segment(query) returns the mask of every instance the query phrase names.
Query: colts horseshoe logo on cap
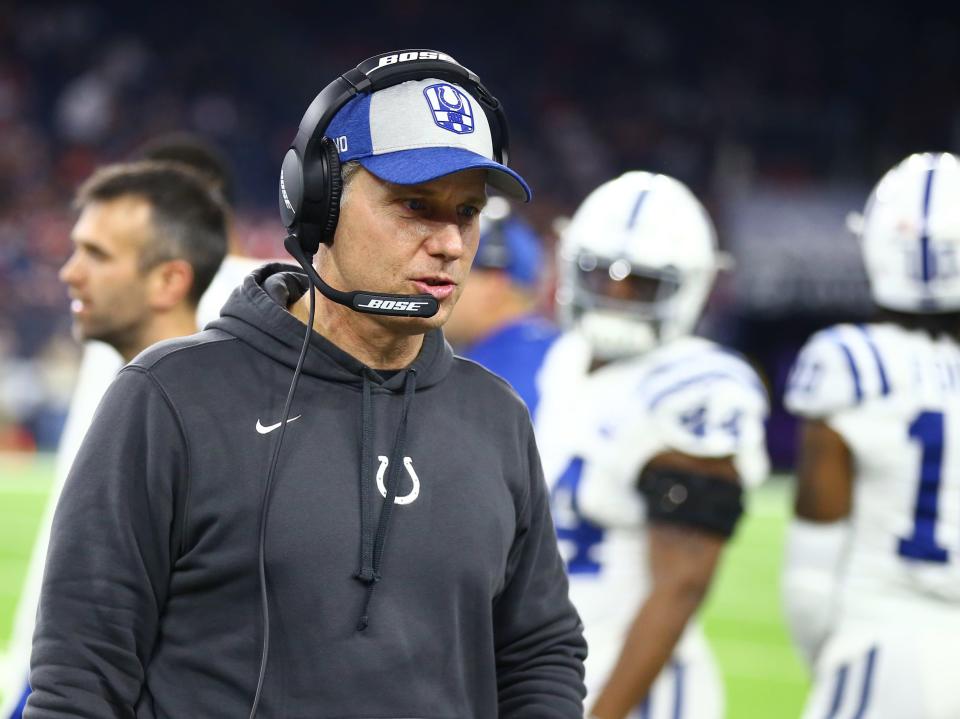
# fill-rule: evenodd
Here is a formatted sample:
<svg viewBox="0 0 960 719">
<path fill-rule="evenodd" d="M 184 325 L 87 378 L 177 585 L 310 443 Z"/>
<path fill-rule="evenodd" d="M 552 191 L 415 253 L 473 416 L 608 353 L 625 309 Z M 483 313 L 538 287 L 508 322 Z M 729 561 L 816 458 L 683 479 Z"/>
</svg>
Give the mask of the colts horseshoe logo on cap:
<svg viewBox="0 0 960 719">
<path fill-rule="evenodd" d="M 473 110 L 470 99 L 467 94 L 449 83 L 438 83 L 426 87 L 423 91 L 431 110 L 434 121 L 440 127 L 456 134 L 468 134 L 474 132 L 474 123 Z"/>
</svg>

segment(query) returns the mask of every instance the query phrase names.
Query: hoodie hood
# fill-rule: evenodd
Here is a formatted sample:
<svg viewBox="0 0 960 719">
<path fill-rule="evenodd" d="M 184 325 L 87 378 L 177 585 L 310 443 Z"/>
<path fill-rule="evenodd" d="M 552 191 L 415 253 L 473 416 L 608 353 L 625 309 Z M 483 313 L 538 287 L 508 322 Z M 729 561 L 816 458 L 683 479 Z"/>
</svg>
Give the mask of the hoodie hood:
<svg viewBox="0 0 960 719">
<path fill-rule="evenodd" d="M 224 331 L 251 345 L 259 351 L 294 370 L 303 344 L 305 325 L 285 309 L 305 294 L 310 285 L 306 276 L 297 266 L 281 263 L 269 263 L 257 269 L 246 277 L 241 285 L 235 289 L 221 310 L 221 316 L 207 326 Z M 303 373 L 331 381 L 362 387 L 364 374 L 372 370 L 314 330 L 311 334 L 309 349 L 304 362 Z M 440 383 L 449 372 L 453 363 L 453 351 L 445 340 L 440 329 L 426 332 L 420 352 L 409 368 L 416 371 L 416 386 L 421 389 Z M 403 390 L 405 373 L 401 372 L 380 383 L 385 389 L 399 392 Z"/>
</svg>

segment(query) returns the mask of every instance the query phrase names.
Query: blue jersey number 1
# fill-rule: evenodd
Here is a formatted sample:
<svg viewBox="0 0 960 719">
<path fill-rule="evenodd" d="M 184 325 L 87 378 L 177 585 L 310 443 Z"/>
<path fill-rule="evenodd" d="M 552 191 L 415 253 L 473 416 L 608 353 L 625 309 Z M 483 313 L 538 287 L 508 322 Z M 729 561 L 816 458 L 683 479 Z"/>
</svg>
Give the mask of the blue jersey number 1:
<svg viewBox="0 0 960 719">
<path fill-rule="evenodd" d="M 935 530 L 938 513 L 939 492 L 941 483 L 944 441 L 944 415 L 939 412 L 923 412 L 916 417 L 909 427 L 909 437 L 919 442 L 922 448 L 919 486 L 914 514 L 914 527 L 912 535 L 907 538 L 901 538 L 898 545 L 898 553 L 903 556 L 918 560 L 939 563 L 946 563 L 948 556 L 947 550 L 936 543 Z"/>
</svg>

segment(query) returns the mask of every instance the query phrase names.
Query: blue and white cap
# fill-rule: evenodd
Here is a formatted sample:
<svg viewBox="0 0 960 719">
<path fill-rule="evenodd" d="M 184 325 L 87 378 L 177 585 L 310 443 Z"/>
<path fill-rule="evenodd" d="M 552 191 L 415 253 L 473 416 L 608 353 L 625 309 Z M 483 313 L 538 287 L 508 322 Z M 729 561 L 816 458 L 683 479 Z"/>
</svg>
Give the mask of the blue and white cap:
<svg viewBox="0 0 960 719">
<path fill-rule="evenodd" d="M 487 169 L 488 184 L 512 198 L 529 201 L 532 192 L 519 174 L 494 160 L 492 137 L 486 115 L 475 99 L 459 85 L 435 79 L 425 79 L 401 83 L 370 94 L 358 95 L 341 108 L 330 123 L 325 133 L 338 147 L 341 163 L 355 160 L 380 179 L 402 185 L 424 183 L 455 172 L 471 169 Z"/>
</svg>

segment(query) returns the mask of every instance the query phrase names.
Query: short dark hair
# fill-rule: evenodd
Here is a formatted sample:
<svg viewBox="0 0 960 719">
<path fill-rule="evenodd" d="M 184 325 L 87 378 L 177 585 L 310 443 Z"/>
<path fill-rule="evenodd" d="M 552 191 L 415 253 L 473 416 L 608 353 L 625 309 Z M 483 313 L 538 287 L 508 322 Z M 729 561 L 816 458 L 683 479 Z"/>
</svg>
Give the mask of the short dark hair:
<svg viewBox="0 0 960 719">
<path fill-rule="evenodd" d="M 221 194 L 228 205 L 232 205 L 235 200 L 235 187 L 234 174 L 225 155 L 211 144 L 200 137 L 184 132 L 178 132 L 159 136 L 147 142 L 138 152 L 138 159 L 181 163 L 196 171 L 209 180 Z"/>
<path fill-rule="evenodd" d="M 214 277 L 227 251 L 226 209 L 223 200 L 202 176 L 178 163 L 149 161 L 140 161 L 106 166 L 99 169 L 80 186 L 75 199 L 75 207 L 80 210 L 91 203 L 109 201 L 130 195 L 143 198 L 151 207 L 151 223 L 155 234 L 140 253 L 140 268 L 143 272 L 163 262 L 175 259 L 185 259 L 193 268 L 194 280 L 188 296 L 190 303 L 196 305 Z"/>
</svg>

